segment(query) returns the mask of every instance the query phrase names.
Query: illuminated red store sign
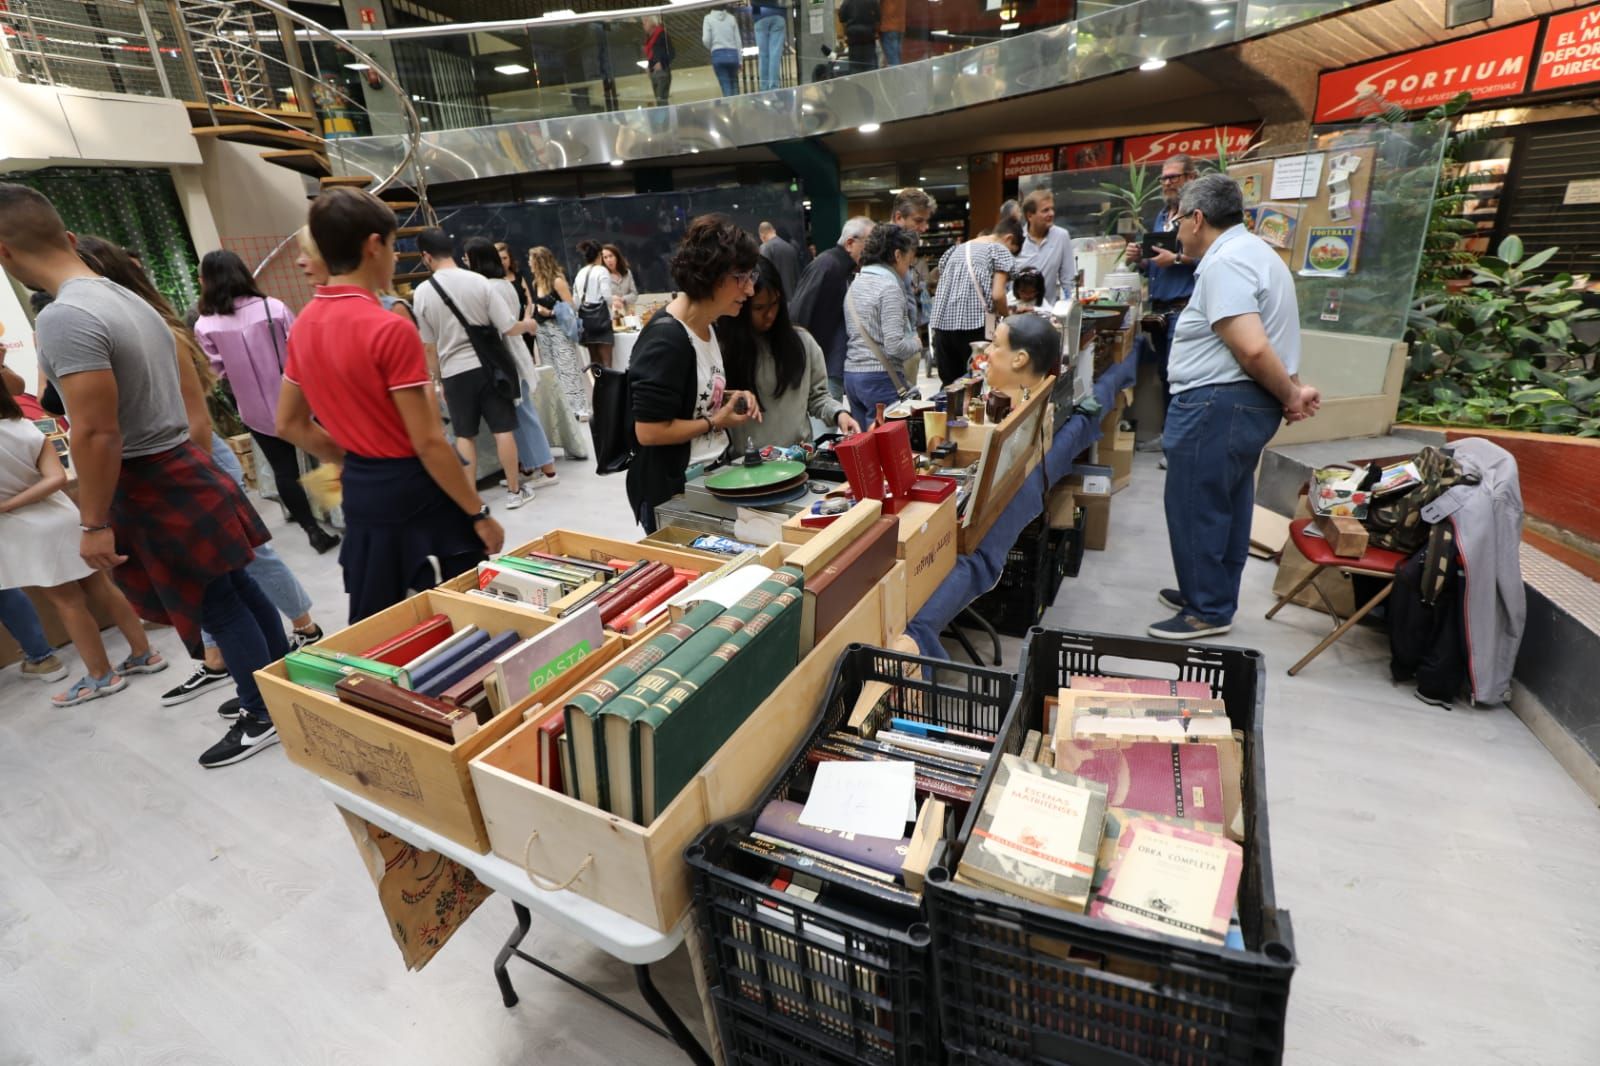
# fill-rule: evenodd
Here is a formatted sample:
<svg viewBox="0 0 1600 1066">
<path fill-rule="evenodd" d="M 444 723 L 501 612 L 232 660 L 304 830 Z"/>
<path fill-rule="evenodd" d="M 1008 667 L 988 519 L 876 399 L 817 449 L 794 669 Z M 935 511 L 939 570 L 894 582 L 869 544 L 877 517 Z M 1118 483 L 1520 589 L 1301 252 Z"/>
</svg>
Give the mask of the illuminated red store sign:
<svg viewBox="0 0 1600 1066">
<path fill-rule="evenodd" d="M 1549 17 L 1533 85 L 1533 91 L 1543 91 L 1600 81 L 1600 4 Z"/>
<path fill-rule="evenodd" d="M 1539 23 L 1535 21 L 1320 75 L 1315 122 L 1351 121 L 1378 111 L 1387 103 L 1409 110 L 1427 109 L 1444 103 L 1466 90 L 1474 100 L 1493 99 L 1523 93 L 1529 73 Z"/>
<path fill-rule="evenodd" d="M 1223 139 L 1229 155 L 1237 155 L 1247 148 L 1257 133 L 1259 124 L 1206 127 L 1124 139 L 1123 162 L 1160 162 L 1176 154 L 1183 153 L 1199 158 L 1216 158 L 1219 137 Z"/>
</svg>

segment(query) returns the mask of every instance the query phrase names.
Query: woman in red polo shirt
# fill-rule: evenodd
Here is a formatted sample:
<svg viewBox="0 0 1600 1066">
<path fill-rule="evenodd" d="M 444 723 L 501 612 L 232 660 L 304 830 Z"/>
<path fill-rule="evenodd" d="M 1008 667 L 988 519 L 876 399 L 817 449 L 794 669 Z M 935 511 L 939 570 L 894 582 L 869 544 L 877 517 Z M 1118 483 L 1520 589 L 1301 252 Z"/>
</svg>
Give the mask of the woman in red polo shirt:
<svg viewBox="0 0 1600 1066">
<path fill-rule="evenodd" d="M 376 294 L 392 285 L 397 223 L 392 210 L 369 192 L 337 187 L 322 194 L 310 209 L 310 232 L 332 276 L 294 323 L 277 414 L 277 435 L 323 460 L 342 464 L 343 506 L 347 532 L 340 554 L 352 623 L 403 600 L 410 592 L 462 573 L 502 546 L 505 535 L 445 438 L 416 328 L 383 309 Z"/>
</svg>

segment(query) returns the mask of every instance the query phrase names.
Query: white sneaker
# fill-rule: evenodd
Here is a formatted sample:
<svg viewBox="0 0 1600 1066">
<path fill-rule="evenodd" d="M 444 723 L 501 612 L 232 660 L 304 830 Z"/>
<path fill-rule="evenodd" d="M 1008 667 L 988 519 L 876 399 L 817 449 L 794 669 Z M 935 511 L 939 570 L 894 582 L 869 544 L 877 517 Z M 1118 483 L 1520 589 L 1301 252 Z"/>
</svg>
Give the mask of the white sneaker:
<svg viewBox="0 0 1600 1066">
<path fill-rule="evenodd" d="M 508 510 L 519 509 L 533 499 L 534 491 L 531 485 L 523 484 L 516 493 L 508 491 L 506 505 Z"/>
<path fill-rule="evenodd" d="M 559 474 L 546 475 L 541 472 L 537 471 L 523 478 L 523 486 L 536 489 L 555 485 L 560 482 Z"/>
</svg>

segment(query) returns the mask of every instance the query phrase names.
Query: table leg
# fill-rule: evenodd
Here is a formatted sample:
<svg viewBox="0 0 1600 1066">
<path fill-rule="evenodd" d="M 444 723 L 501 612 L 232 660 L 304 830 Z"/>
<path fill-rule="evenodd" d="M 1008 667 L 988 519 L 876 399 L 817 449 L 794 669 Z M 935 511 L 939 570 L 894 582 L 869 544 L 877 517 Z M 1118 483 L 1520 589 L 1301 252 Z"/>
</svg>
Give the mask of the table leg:
<svg viewBox="0 0 1600 1066">
<path fill-rule="evenodd" d="M 513 907 L 517 922 L 517 926 L 497 955 L 494 964 L 493 971 L 501 992 L 504 1005 L 508 1008 L 514 1007 L 518 1001 L 518 997 L 512 986 L 507 970 L 507 963 L 514 954 L 518 954 L 517 949 L 521 942 L 529 931 L 531 924 L 531 912 L 520 903 L 513 902 Z"/>
<path fill-rule="evenodd" d="M 636 965 L 634 969 L 639 990 L 647 1003 L 669 1031 L 671 1038 L 696 1066 L 713 1066 L 712 1060 L 655 986 L 648 965 Z"/>
</svg>

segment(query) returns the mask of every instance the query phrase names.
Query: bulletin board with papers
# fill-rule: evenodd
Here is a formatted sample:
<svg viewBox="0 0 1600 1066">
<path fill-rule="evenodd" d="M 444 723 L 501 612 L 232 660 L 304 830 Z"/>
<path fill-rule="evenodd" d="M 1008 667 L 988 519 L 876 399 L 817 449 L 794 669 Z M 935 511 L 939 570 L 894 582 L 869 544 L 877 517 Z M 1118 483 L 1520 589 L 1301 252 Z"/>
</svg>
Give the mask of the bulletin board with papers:
<svg viewBox="0 0 1600 1066">
<path fill-rule="evenodd" d="M 1292 272 L 1305 277 L 1342 277 L 1356 272 L 1374 168 L 1375 146 L 1369 145 L 1232 163 L 1227 174 L 1239 182 L 1244 193 L 1246 227 L 1277 249 Z"/>
</svg>

